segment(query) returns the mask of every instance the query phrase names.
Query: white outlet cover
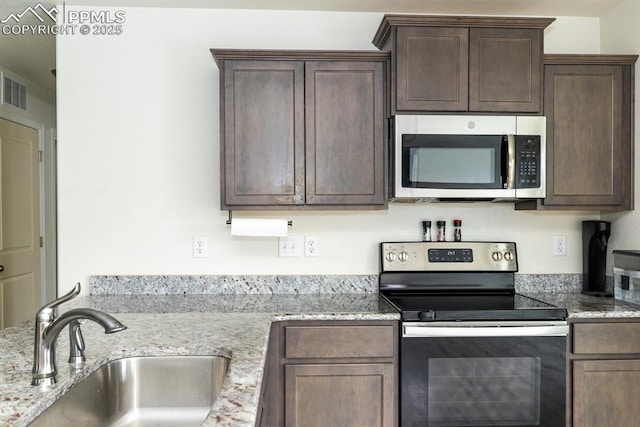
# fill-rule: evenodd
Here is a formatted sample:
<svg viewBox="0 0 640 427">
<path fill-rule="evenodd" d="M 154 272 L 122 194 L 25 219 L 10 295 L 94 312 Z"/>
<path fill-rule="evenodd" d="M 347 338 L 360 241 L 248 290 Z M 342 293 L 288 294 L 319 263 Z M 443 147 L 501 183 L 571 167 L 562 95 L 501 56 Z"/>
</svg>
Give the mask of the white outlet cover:
<svg viewBox="0 0 640 427">
<path fill-rule="evenodd" d="M 208 257 L 208 245 L 207 238 L 203 236 L 193 236 L 193 258 L 204 258 Z"/>
<path fill-rule="evenodd" d="M 554 243 L 553 252 L 554 256 L 566 256 L 567 254 L 567 236 L 563 235 L 557 235 L 555 236 L 554 237 Z"/>
<path fill-rule="evenodd" d="M 319 257 L 319 236 L 305 236 L 305 257 Z"/>
</svg>

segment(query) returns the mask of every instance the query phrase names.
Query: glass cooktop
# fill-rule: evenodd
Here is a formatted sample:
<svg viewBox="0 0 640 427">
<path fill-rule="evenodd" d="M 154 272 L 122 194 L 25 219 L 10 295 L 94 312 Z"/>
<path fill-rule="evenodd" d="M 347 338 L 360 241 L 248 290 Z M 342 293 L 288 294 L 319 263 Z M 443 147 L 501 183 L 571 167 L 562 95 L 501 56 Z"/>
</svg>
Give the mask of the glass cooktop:
<svg viewBox="0 0 640 427">
<path fill-rule="evenodd" d="M 462 321 L 485 320 L 566 320 L 567 314 L 565 310 L 544 302 L 518 294 L 466 294 L 462 293 L 448 294 L 434 293 L 436 294 L 405 294 L 399 295 L 389 294 L 383 296 L 400 311 L 403 321 Z"/>
</svg>

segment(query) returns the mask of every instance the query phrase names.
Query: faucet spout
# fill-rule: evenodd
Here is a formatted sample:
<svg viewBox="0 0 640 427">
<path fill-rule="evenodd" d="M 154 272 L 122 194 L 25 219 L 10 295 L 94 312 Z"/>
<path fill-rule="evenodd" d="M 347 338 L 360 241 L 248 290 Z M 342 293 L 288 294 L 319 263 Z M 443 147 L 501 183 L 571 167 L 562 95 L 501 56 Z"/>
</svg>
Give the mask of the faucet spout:
<svg viewBox="0 0 640 427">
<path fill-rule="evenodd" d="M 45 333 L 44 342 L 48 345 L 50 340 L 52 345 L 55 340 L 68 324 L 74 320 L 78 320 L 85 319 L 94 321 L 104 328 L 106 334 L 115 333 L 127 329 L 124 325 L 112 316 L 104 312 L 88 308 L 80 308 L 70 310 L 59 316 L 49 327 Z"/>
<path fill-rule="evenodd" d="M 34 350 L 34 360 L 32 372 L 32 385 L 50 385 L 56 382 L 55 344 L 58 337 L 65 327 L 75 321 L 82 319 L 92 320 L 102 326 L 107 334 L 113 333 L 127 329 L 124 325 L 109 314 L 94 309 L 86 308 L 73 309 L 68 311 L 56 318 L 58 304 L 55 302 L 42 308 L 36 315 L 36 324 Z M 79 289 L 79 283 L 73 292 L 78 293 Z M 66 296 L 60 299 L 66 301 L 70 299 Z"/>
</svg>

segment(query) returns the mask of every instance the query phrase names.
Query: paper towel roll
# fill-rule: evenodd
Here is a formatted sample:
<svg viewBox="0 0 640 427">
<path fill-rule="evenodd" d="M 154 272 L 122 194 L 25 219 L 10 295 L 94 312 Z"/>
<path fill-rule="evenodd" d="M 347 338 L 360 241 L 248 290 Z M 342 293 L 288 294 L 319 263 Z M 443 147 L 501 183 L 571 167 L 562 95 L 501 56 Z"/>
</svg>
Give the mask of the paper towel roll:
<svg viewBox="0 0 640 427">
<path fill-rule="evenodd" d="M 233 218 L 231 222 L 231 235 L 238 236 L 288 236 L 288 221 L 285 219 L 272 219 L 250 218 Z"/>
</svg>

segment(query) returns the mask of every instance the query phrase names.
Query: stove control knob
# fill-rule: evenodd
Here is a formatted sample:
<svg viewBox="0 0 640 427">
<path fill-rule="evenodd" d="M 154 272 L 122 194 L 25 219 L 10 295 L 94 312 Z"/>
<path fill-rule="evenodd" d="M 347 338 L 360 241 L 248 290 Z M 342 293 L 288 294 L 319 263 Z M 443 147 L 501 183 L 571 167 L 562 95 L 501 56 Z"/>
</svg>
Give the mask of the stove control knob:
<svg viewBox="0 0 640 427">
<path fill-rule="evenodd" d="M 386 255 L 386 259 L 388 262 L 392 262 L 395 261 L 396 257 L 396 253 L 394 252 L 388 252 Z"/>
<path fill-rule="evenodd" d="M 513 252 L 509 251 L 505 251 L 503 255 L 505 261 L 511 262 L 514 260 L 514 256 Z"/>
<path fill-rule="evenodd" d="M 399 253 L 398 259 L 402 262 L 406 262 L 409 258 L 409 256 L 407 252 L 403 251 Z"/>
<path fill-rule="evenodd" d="M 496 262 L 498 262 L 502 260 L 503 256 L 501 252 L 492 252 L 491 257 L 492 255 L 492 259 Z"/>
</svg>

